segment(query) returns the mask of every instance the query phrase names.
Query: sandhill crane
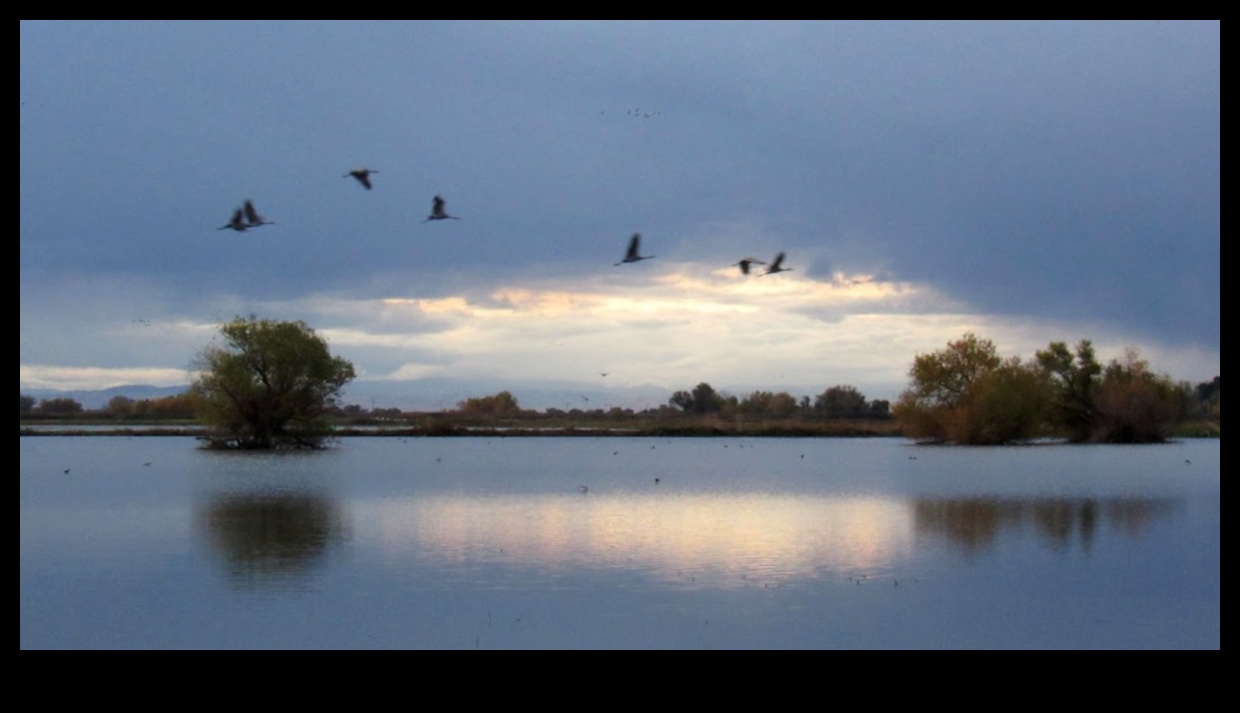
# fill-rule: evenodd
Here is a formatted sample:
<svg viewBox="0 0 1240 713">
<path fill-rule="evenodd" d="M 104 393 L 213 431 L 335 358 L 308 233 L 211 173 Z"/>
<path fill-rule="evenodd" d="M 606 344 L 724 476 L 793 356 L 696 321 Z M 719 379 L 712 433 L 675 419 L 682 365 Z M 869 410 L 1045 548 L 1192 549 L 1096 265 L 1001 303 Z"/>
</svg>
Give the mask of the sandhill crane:
<svg viewBox="0 0 1240 713">
<path fill-rule="evenodd" d="M 445 210 L 445 201 L 441 196 L 437 195 L 433 197 L 433 204 L 431 213 L 423 223 L 438 220 L 451 219 L 460 220 L 459 217 L 448 215 Z"/>
<path fill-rule="evenodd" d="M 226 229 L 231 229 L 239 232 L 243 232 L 247 230 L 249 226 L 245 222 L 244 212 L 242 208 L 235 209 L 229 222 L 217 229 L 221 230 Z"/>
<path fill-rule="evenodd" d="M 343 175 L 342 177 L 353 177 L 363 186 L 369 191 L 373 188 L 368 175 L 379 172 L 376 170 L 372 170 L 364 167 L 362 168 L 354 169 Z"/>
<path fill-rule="evenodd" d="M 656 256 L 639 256 L 639 245 L 641 237 L 641 233 L 634 233 L 631 237 L 628 249 L 624 258 L 619 262 L 615 263 L 616 266 L 626 263 L 634 262 L 655 257 Z"/>
<path fill-rule="evenodd" d="M 776 257 L 771 265 L 766 270 L 763 274 L 766 275 L 772 274 L 784 271 L 791 271 L 793 268 L 785 268 L 781 266 L 785 256 L 785 253 L 781 251 Z"/>
<path fill-rule="evenodd" d="M 251 200 L 247 199 L 244 204 L 243 209 L 248 227 L 256 227 L 264 225 L 274 224 L 274 222 L 265 220 L 256 210 Z"/>
<path fill-rule="evenodd" d="M 734 264 L 740 267 L 742 274 L 746 275 L 750 274 L 750 268 L 751 264 L 765 265 L 768 263 L 752 258 L 745 258 Z"/>
</svg>

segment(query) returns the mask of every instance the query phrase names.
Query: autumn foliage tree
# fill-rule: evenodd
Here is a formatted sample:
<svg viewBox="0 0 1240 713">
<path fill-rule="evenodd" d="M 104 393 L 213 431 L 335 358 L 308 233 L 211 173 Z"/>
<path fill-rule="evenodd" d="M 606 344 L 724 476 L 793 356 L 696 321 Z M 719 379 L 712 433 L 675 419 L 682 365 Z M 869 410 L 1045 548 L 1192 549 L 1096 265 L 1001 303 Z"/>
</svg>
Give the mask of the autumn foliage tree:
<svg viewBox="0 0 1240 713">
<path fill-rule="evenodd" d="M 1046 404 L 1044 380 L 1033 366 L 1022 363 L 1019 357 L 1001 358 L 992 341 L 967 333 L 960 339 L 949 343 L 945 349 L 917 356 L 909 373 L 913 384 L 901 396 L 893 411 L 907 435 L 918 440 L 975 444 L 1000 444 L 1030 439 L 1039 435 Z"/>
<path fill-rule="evenodd" d="M 516 397 L 508 391 L 502 391 L 496 394 L 489 396 L 469 398 L 457 403 L 457 410 L 464 415 L 476 416 L 507 417 L 520 415 L 522 410 Z"/>
<path fill-rule="evenodd" d="M 1111 360 L 1105 368 L 1098 362 L 1091 342 L 1083 339 L 1071 350 L 1064 342 L 1052 342 L 1030 362 L 1022 363 L 1018 357 L 1003 359 L 996 352 L 993 344 L 970 333 L 940 351 L 916 357 L 910 372 L 912 383 L 893 411 L 908 435 L 919 440 L 979 444 L 1005 443 L 1054 434 L 1075 442 L 1141 443 L 1166 440 L 1170 426 L 1187 415 L 1194 405 L 1193 387 L 1173 382 L 1167 375 L 1154 373 L 1135 348 L 1129 348 L 1122 359 Z"/>
<path fill-rule="evenodd" d="M 1153 372 L 1136 349 L 1131 347 L 1126 350 L 1123 359 L 1113 359 L 1103 371 L 1102 380 L 1095 396 L 1096 417 L 1091 438 L 1094 442 L 1135 443 L 1159 442 L 1167 439 L 1169 425 L 1182 416 L 1192 395 L 1171 380 L 1169 376 Z"/>
<path fill-rule="evenodd" d="M 192 387 L 198 418 L 210 427 L 207 439 L 213 447 L 242 449 L 319 448 L 331 433 L 324 417 L 327 410 L 335 405 L 342 388 L 356 376 L 351 362 L 331 355 L 325 341 L 303 322 L 267 320 L 251 315 L 248 319 L 239 317 L 220 328 L 225 345 L 208 346 L 199 356 L 200 375 Z"/>
</svg>

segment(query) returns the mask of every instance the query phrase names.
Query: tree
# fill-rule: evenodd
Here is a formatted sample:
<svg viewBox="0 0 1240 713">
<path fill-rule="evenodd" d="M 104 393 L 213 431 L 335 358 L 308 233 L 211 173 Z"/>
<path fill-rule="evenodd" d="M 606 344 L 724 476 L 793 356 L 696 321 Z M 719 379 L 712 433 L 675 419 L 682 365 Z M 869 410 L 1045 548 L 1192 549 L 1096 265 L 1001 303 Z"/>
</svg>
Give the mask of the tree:
<svg viewBox="0 0 1240 713">
<path fill-rule="evenodd" d="M 1077 344 L 1074 357 L 1063 342 L 1052 342 L 1047 350 L 1036 352 L 1037 363 L 1048 377 L 1051 403 L 1050 420 L 1053 428 L 1075 442 L 1155 442 L 1165 440 L 1169 424 L 1188 415 L 1193 389 L 1189 384 L 1174 384 L 1168 376 L 1153 373 L 1134 347 L 1128 347 L 1122 360 L 1111 360 L 1104 370 L 1097 360 L 1090 340 L 1083 340 Z"/>
<path fill-rule="evenodd" d="M 1184 396 L 1180 388 L 1167 375 L 1154 373 L 1135 347 L 1128 347 L 1122 361 L 1113 359 L 1105 368 L 1096 398 L 1097 422 L 1091 440 L 1112 443 L 1136 443 L 1159 442 L 1166 440 L 1168 425 L 1181 416 Z"/>
<path fill-rule="evenodd" d="M 42 400 L 37 407 L 36 412 L 49 415 L 72 415 L 82 413 L 83 409 L 82 405 L 77 401 L 71 398 L 61 397 L 62 398 L 46 399 Z"/>
<path fill-rule="evenodd" d="M 135 403 L 133 399 L 122 395 L 117 395 L 108 400 L 106 409 L 108 413 L 114 417 L 122 418 L 128 416 L 133 413 Z"/>
<path fill-rule="evenodd" d="M 1046 399 L 1045 379 L 1042 372 L 1014 357 L 1004 360 L 998 355 L 994 343 L 967 332 L 961 339 L 948 344 L 946 349 L 916 357 L 909 373 L 913 383 L 901 396 L 893 412 L 907 434 L 915 439 L 972 444 L 998 444 L 1028 439 L 1036 436 L 1043 422 Z"/>
<path fill-rule="evenodd" d="M 502 416 L 516 416 L 521 414 L 522 410 L 516 397 L 506 390 L 491 396 L 470 398 L 457 403 L 457 408 L 462 414 L 473 415 Z"/>
<path fill-rule="evenodd" d="M 701 382 L 691 392 L 681 391 L 676 391 L 669 400 L 669 404 L 680 407 L 683 411 L 701 414 L 710 412 L 717 413 L 723 408 L 724 400 L 707 382 Z"/>
<path fill-rule="evenodd" d="M 1088 440 L 1094 433 L 1098 416 L 1094 398 L 1094 393 L 1102 368 L 1096 358 L 1092 343 L 1088 340 L 1081 340 L 1075 347 L 1075 358 L 1064 342 L 1051 342 L 1047 349 L 1035 353 L 1035 360 L 1050 380 L 1051 418 L 1053 425 L 1071 441 L 1080 442 Z"/>
<path fill-rule="evenodd" d="M 33 410 L 36 401 L 34 397 L 26 394 L 20 394 L 20 414 L 23 415 L 27 414 Z"/>
<path fill-rule="evenodd" d="M 850 419 L 863 418 L 869 415 L 869 407 L 866 402 L 866 397 L 859 392 L 855 387 L 847 385 L 839 385 L 831 387 L 815 398 L 814 410 L 827 419 Z"/>
<path fill-rule="evenodd" d="M 239 317 L 219 329 L 226 346 L 209 345 L 199 356 L 199 376 L 192 388 L 198 418 L 210 428 L 207 439 L 213 447 L 243 449 L 320 448 L 331 432 L 324 418 L 325 411 L 334 406 L 343 387 L 356 376 L 351 362 L 331 355 L 325 341 L 303 322 L 267 320 L 251 315 L 248 319 Z"/>
</svg>

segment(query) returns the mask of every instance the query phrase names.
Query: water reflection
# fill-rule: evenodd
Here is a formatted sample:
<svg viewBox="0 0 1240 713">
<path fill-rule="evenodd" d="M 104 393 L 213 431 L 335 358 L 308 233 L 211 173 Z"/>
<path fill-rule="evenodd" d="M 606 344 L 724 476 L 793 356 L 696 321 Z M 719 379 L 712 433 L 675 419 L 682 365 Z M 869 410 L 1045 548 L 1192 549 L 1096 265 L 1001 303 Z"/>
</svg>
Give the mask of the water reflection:
<svg viewBox="0 0 1240 713">
<path fill-rule="evenodd" d="M 359 540 L 374 540 L 373 546 L 394 566 L 409 560 L 431 561 L 444 568 L 465 570 L 500 564 L 540 569 L 549 575 L 585 569 L 642 573 L 648 581 L 711 587 L 777 586 L 812 579 L 886 576 L 914 557 L 913 549 L 943 538 L 966 556 L 1032 530 L 1038 541 L 1060 551 L 1077 542 L 1088 552 L 1101 524 L 1126 537 L 1136 537 L 1154 519 L 1172 512 L 1182 501 L 1150 498 L 945 498 L 819 497 L 737 494 L 664 497 L 624 495 L 579 497 L 558 495 L 450 496 L 392 499 L 361 505 L 358 519 L 374 530 L 358 534 Z"/>
<path fill-rule="evenodd" d="M 219 494 L 207 501 L 195 515 L 198 527 L 221 558 L 230 583 L 239 589 L 294 588 L 307 585 L 309 574 L 321 564 L 330 547 L 344 539 L 346 526 L 334 499 L 302 493 Z"/>
<path fill-rule="evenodd" d="M 391 558 L 430 558 L 446 564 L 499 561 L 542 568 L 550 573 L 582 569 L 639 572 L 656 581 L 723 587 L 781 584 L 790 580 L 821 576 L 824 570 L 842 574 L 878 571 L 911 548 L 913 539 L 906 510 L 899 502 L 877 498 L 813 498 L 751 494 L 732 495 L 644 496 L 449 496 L 395 499 L 359 506 L 358 520 L 374 528 L 375 547 Z"/>
<path fill-rule="evenodd" d="M 1076 540 L 1087 553 L 1092 546 L 1100 520 L 1117 533 L 1131 537 L 1139 536 L 1156 517 L 1164 516 L 1183 504 L 1182 500 L 1163 498 L 1008 498 L 968 497 L 964 498 L 922 498 L 913 502 L 914 529 L 919 533 L 942 537 L 968 555 L 990 548 L 1003 532 L 1022 531 L 1031 526 L 1044 542 L 1057 551 L 1067 550 Z"/>
</svg>

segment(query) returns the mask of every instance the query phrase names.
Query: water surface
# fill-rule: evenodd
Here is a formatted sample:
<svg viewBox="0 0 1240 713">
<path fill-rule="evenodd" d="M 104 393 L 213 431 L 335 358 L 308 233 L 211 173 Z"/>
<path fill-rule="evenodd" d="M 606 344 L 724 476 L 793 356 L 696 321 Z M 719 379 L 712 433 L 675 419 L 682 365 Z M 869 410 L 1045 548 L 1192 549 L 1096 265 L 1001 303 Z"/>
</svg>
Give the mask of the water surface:
<svg viewBox="0 0 1240 713">
<path fill-rule="evenodd" d="M 900 439 L 558 438 L 349 438 L 327 453 L 242 454 L 201 451 L 190 437 L 21 437 L 20 646 L 34 648 L 1220 648 L 1220 441 L 1143 446 L 918 447 Z"/>
</svg>

